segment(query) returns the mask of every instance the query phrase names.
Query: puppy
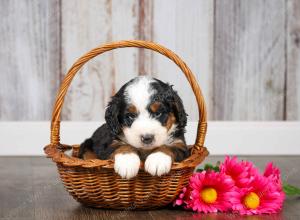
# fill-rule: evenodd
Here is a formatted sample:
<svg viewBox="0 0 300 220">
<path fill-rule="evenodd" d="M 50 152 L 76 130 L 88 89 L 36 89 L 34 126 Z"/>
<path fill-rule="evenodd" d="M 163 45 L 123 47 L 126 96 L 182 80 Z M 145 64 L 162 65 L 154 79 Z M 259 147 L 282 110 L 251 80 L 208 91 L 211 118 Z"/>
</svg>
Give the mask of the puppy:
<svg viewBox="0 0 300 220">
<path fill-rule="evenodd" d="M 189 151 L 186 145 L 184 136 L 187 119 L 187 115 L 185 111 L 181 100 L 176 91 L 169 85 L 157 79 L 145 76 L 141 76 L 133 79 L 121 87 L 121 88 L 112 98 L 107 107 L 105 114 L 106 125 L 105 123 L 95 131 L 91 138 L 87 139 L 80 147 L 79 157 L 86 159 L 91 159 L 95 158 L 102 159 L 114 159 L 114 169 L 121 177 L 129 179 L 137 175 L 140 166 L 140 162 L 144 160 L 145 171 L 153 175 L 160 176 L 169 172 L 171 168 L 172 162 L 180 162 L 189 156 Z"/>
</svg>

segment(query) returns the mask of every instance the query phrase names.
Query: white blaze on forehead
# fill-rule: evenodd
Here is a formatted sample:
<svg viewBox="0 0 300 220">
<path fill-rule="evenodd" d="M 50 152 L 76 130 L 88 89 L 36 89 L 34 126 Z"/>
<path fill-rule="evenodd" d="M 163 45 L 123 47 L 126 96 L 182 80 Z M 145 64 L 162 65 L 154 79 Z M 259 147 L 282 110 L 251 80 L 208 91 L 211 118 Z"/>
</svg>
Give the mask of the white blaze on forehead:
<svg viewBox="0 0 300 220">
<path fill-rule="evenodd" d="M 146 134 L 150 134 L 154 136 L 154 140 L 151 144 L 151 146 L 159 146 L 173 141 L 171 135 L 172 132 L 176 129 L 176 125 L 173 125 L 169 131 L 165 126 L 164 127 L 158 119 L 151 117 L 147 107 L 150 103 L 151 96 L 155 94 L 156 90 L 151 87 L 151 83 L 156 81 L 155 79 L 146 76 L 142 76 L 134 79 L 127 87 L 124 92 L 125 97 L 127 104 L 131 104 L 135 106 L 138 112 L 138 116 L 134 120 L 130 127 L 123 127 L 124 137 L 124 141 L 133 146 L 139 148 L 145 146 L 141 141 L 141 136 Z M 147 147 L 150 147 L 148 144 Z"/>
<path fill-rule="evenodd" d="M 149 104 L 150 100 L 150 97 L 154 94 L 154 90 L 151 90 L 150 84 L 155 81 L 154 80 L 154 79 L 150 77 L 146 76 L 140 76 L 142 77 L 138 77 L 126 88 L 125 92 L 125 96 L 128 102 L 129 103 L 133 104 L 137 109 L 140 112 L 146 109 L 146 108 Z"/>
</svg>

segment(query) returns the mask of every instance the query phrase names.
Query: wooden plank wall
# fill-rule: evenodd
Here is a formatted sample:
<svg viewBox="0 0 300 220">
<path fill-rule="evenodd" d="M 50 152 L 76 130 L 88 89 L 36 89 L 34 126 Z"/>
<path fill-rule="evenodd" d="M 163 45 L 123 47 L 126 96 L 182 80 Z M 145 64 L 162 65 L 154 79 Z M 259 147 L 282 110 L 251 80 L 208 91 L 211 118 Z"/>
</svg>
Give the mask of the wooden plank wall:
<svg viewBox="0 0 300 220">
<path fill-rule="evenodd" d="M 1 18 L 0 27 L 0 120 L 48 120 L 51 113 L 51 108 L 59 82 L 60 51 L 59 24 L 59 0 L 48 1 L 32 0 L 8 0 L 0 0 L 0 14 Z"/>
<path fill-rule="evenodd" d="M 238 1 L 216 1 L 215 10 L 215 27 L 214 62 L 213 99 L 214 119 L 219 120 L 276 120 L 284 118 L 285 69 L 285 0 L 266 0 Z"/>
<path fill-rule="evenodd" d="M 300 120 L 300 1 L 296 0 L 287 0 L 287 11 L 286 15 L 287 19 L 287 28 L 286 32 L 287 42 L 287 49 L 286 53 L 287 59 L 287 74 L 286 78 L 287 88 L 286 99 L 287 103 L 286 107 L 287 117 L 288 120 Z"/>
<path fill-rule="evenodd" d="M 87 2 L 83 0 L 44 0 L 0 0 L 0 6 L 0 120 L 49 120 L 53 101 L 60 81 L 75 59 L 94 47 L 105 42 L 126 39 L 139 39 L 152 40 L 162 44 L 179 54 L 192 69 L 202 88 L 207 103 L 209 120 L 300 120 L 300 5 L 298 0 L 256 0 L 250 1 L 230 0 L 226 1 L 196 0 L 127 0 L 123 1 L 111 0 L 91 0 Z M 183 75 L 173 63 L 160 55 L 144 50 L 130 48 L 113 51 L 96 58 L 87 64 L 76 76 L 66 98 L 62 114 L 64 120 L 103 120 L 105 106 L 111 96 L 124 83 L 135 76 L 148 74 L 174 84 L 184 102 L 191 122 L 197 120 L 197 107 L 192 92 Z"/>
<path fill-rule="evenodd" d="M 102 43 L 109 42 L 114 40 L 133 39 L 137 39 L 138 15 L 138 1 L 134 0 L 120 1 L 107 1 L 97 0 L 89 1 L 89 4 L 81 0 L 73 1 L 62 1 L 62 73 L 66 73 L 68 69 L 76 59 L 86 52 Z M 137 72 L 136 67 L 137 50 L 131 49 L 126 51 L 120 50 L 107 53 L 98 57 L 87 64 L 76 77 L 69 91 L 64 105 L 63 118 L 67 120 L 99 120 L 103 119 L 105 107 L 109 99 L 122 84 L 135 76 Z"/>
</svg>

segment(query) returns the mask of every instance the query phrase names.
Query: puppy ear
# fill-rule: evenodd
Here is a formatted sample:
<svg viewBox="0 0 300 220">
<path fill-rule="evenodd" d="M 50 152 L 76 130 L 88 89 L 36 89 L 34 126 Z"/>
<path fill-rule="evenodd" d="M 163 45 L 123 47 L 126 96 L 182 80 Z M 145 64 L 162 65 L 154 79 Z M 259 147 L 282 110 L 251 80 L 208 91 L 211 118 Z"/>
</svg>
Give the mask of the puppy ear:
<svg viewBox="0 0 300 220">
<path fill-rule="evenodd" d="M 187 123 L 187 115 L 186 113 L 181 99 L 175 90 L 173 90 L 172 86 L 169 86 L 169 90 L 168 92 L 169 96 L 169 100 L 172 104 L 172 108 L 176 118 L 178 124 L 178 128 L 183 129 L 184 129 Z"/>
<path fill-rule="evenodd" d="M 112 133 L 112 134 L 116 136 L 117 135 L 121 132 L 121 126 L 118 117 L 120 113 L 121 101 L 119 97 L 115 96 L 114 96 L 110 102 L 108 104 L 105 114 L 105 118 L 106 122 Z"/>
</svg>

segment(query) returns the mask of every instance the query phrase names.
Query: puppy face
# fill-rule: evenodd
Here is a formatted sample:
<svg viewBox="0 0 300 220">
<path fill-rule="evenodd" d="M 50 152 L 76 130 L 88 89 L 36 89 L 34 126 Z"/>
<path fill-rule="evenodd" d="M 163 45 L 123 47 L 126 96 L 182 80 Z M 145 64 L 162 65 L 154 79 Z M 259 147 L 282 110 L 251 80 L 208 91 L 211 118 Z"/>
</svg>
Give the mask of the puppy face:
<svg viewBox="0 0 300 220">
<path fill-rule="evenodd" d="M 105 116 L 107 123 L 115 135 L 129 144 L 137 148 L 145 147 L 149 148 L 169 144 L 178 136 L 183 135 L 186 122 L 186 115 L 180 98 L 170 85 L 164 83 L 156 79 L 148 77 L 137 77 L 124 85 L 112 99 L 108 106 Z"/>
</svg>

